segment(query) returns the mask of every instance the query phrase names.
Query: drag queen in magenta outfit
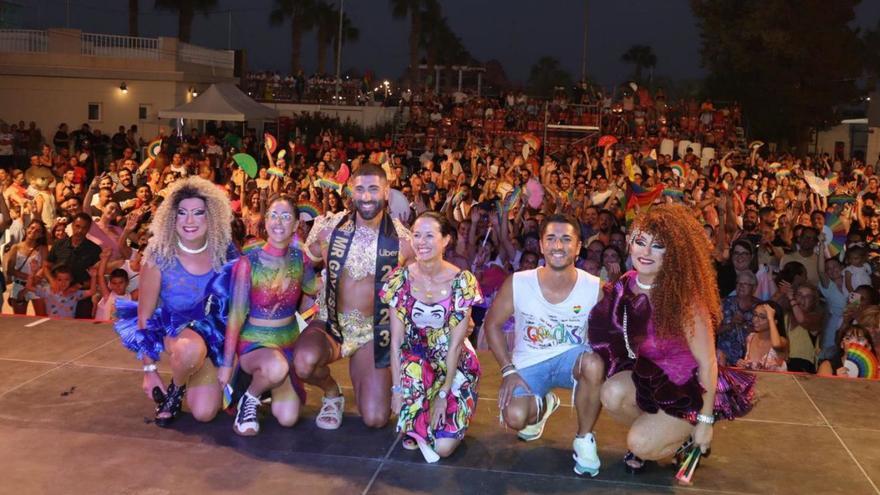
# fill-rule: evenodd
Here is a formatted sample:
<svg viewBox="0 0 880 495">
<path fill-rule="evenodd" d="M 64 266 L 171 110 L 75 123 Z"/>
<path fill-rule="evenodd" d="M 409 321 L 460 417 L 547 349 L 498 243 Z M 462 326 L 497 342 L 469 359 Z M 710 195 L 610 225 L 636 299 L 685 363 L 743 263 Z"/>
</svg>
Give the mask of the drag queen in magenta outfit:
<svg viewBox="0 0 880 495">
<path fill-rule="evenodd" d="M 409 449 L 420 449 L 427 462 L 433 462 L 452 454 L 463 438 L 476 409 L 477 395 L 476 387 L 481 373 L 477 356 L 467 338 L 471 306 L 483 299 L 475 276 L 469 271 L 463 271 L 442 258 L 451 237 L 452 228 L 447 219 L 434 212 L 424 212 L 414 221 L 412 232 L 412 246 L 416 255 L 416 262 L 392 271 L 380 295 L 394 312 L 391 323 L 391 362 L 393 387 L 392 412 L 399 415 L 397 428 L 404 436 L 403 447 Z"/>
<path fill-rule="evenodd" d="M 647 460 L 656 460 L 672 456 L 679 448 L 694 444 L 705 454 L 711 445 L 715 418 L 732 419 L 746 414 L 753 404 L 755 376 L 719 367 L 715 359 L 714 332 L 721 319 L 719 291 L 710 259 L 711 245 L 689 209 L 678 205 L 655 206 L 634 221 L 628 245 L 634 270 L 625 274 L 615 283 L 604 288 L 601 302 L 592 310 L 589 321 L 589 341 L 593 349 L 604 361 L 607 379 L 601 390 L 602 405 L 614 418 L 631 426 L 627 438 L 628 452 L 624 460 L 629 471 L 638 472 Z"/>
<path fill-rule="evenodd" d="M 217 185 L 196 176 L 176 182 L 157 211 L 151 226 L 152 236 L 144 253 L 138 303 L 117 300 L 117 320 L 115 328 L 125 346 L 143 360 L 145 375 L 143 381 L 144 392 L 158 402 L 155 421 L 161 427 L 170 424 L 180 411 L 184 395 L 195 420 L 211 421 L 221 406 L 222 392 L 217 377 L 217 367 L 222 364 L 225 331 L 226 303 L 229 295 L 231 263 L 238 256 L 231 242 L 230 230 L 232 215 L 228 200 Z M 157 363 L 163 350 L 167 353 L 172 380 L 166 389 L 157 371 Z"/>
<path fill-rule="evenodd" d="M 268 239 L 264 246 L 247 250 L 234 265 L 231 307 L 227 325 L 224 364 L 219 371 L 219 380 L 224 386 L 231 381 L 233 359 L 237 354 L 241 371 L 251 376 L 250 383 L 238 403 L 233 429 L 236 433 L 247 436 L 256 435 L 259 431 L 257 412 L 262 392 L 272 391 L 272 413 L 282 426 L 293 426 L 298 419 L 301 405 L 305 402 L 305 389 L 290 369 L 294 342 L 301 331 L 296 315 L 297 307 L 309 308 L 316 293 L 316 277 L 310 261 L 297 246 L 290 246 L 297 229 L 296 202 L 287 195 L 279 195 L 269 199 L 265 216 L 265 225 Z"/>
</svg>

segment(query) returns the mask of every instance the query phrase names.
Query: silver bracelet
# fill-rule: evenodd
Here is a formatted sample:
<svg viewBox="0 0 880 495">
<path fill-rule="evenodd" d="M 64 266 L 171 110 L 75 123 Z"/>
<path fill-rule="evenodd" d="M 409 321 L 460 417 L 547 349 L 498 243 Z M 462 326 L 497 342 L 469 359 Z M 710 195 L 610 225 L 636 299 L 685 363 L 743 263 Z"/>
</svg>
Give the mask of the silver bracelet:
<svg viewBox="0 0 880 495">
<path fill-rule="evenodd" d="M 396 386 L 392 386 L 391 388 L 391 392 L 394 394 L 402 394 L 403 390 L 404 389 L 400 386 L 398 385 Z"/>
<path fill-rule="evenodd" d="M 143 366 L 143 370 L 145 373 L 149 372 L 153 372 L 157 371 L 158 367 L 155 363 L 151 363 Z"/>
<path fill-rule="evenodd" d="M 713 425 L 715 421 L 715 417 L 712 415 L 697 414 L 696 419 L 697 423 L 701 423 L 709 425 Z"/>
<path fill-rule="evenodd" d="M 502 378 L 505 378 L 510 375 L 518 373 L 518 370 L 515 368 L 511 368 L 513 369 L 508 369 L 508 370 L 502 373 Z"/>
</svg>

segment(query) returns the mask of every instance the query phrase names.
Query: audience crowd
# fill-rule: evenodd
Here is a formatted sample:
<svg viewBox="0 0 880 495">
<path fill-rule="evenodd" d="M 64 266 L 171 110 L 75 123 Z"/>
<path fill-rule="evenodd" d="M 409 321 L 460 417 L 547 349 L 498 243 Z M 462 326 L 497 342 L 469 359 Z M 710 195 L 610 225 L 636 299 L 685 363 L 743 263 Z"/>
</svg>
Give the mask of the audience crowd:
<svg viewBox="0 0 880 495">
<path fill-rule="evenodd" d="M 880 162 L 858 157 L 800 154 L 744 141 L 737 104 L 716 107 L 711 101 L 668 101 L 662 92 L 626 85 L 609 95 L 583 86 L 570 98 L 561 93 L 548 101 L 513 92 L 492 99 L 462 92 L 440 95 L 407 92 L 400 97 L 401 133 L 360 140 L 328 128 L 314 135 L 277 136 L 278 147 L 270 153 L 261 136 L 219 124 L 177 136 L 139 136 L 136 126 L 107 135 L 84 124 L 73 133 L 62 123 L 52 136 L 42 134 L 33 122 L 0 128 L 0 202 L 4 311 L 66 317 L 112 319 L 115 299 L 136 299 L 142 250 L 148 241 L 151 216 L 174 180 L 190 174 L 210 179 L 226 192 L 236 214 L 234 230 L 239 248 L 264 237 L 263 216 L 267 200 L 275 191 L 291 193 L 300 200 L 299 239 L 304 239 L 314 221 L 347 208 L 345 178 L 367 160 L 384 167 L 393 190 L 388 202 L 392 214 L 405 222 L 428 209 L 447 216 L 456 228 L 445 259 L 474 272 L 486 298 L 474 312 L 474 342 L 484 346 L 479 323 L 507 275 L 539 265 L 538 226 L 545 214 L 566 212 L 579 219 L 584 243 L 577 266 L 611 283 L 630 267 L 626 249 L 627 224 L 639 210 L 661 202 L 683 202 L 703 225 L 713 244 L 724 318 L 716 333 L 719 362 L 757 370 L 790 371 L 855 376 L 846 351 L 854 345 L 872 349 L 880 337 L 880 197 Z M 288 80 L 268 75 L 254 82 L 288 85 L 296 95 L 306 94 L 312 84 L 301 77 Z M 243 151 L 258 159 L 259 171 L 250 178 L 232 156 Z M 549 123 L 582 127 L 573 135 L 552 131 L 542 143 L 545 113 Z M 161 149 L 149 160 L 141 151 L 143 144 L 161 138 Z"/>
</svg>

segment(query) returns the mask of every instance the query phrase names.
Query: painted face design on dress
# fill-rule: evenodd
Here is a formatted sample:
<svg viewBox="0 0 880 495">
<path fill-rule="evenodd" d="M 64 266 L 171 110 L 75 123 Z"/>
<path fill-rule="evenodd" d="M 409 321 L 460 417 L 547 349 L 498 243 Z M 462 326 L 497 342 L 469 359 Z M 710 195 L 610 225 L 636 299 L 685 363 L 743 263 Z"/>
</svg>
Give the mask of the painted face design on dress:
<svg viewBox="0 0 880 495">
<path fill-rule="evenodd" d="M 416 326 L 423 328 L 430 328 L 437 329 L 442 327 L 445 317 L 445 310 L 443 306 L 439 304 L 428 305 L 420 301 L 416 300 L 412 312 L 412 319 Z"/>
</svg>

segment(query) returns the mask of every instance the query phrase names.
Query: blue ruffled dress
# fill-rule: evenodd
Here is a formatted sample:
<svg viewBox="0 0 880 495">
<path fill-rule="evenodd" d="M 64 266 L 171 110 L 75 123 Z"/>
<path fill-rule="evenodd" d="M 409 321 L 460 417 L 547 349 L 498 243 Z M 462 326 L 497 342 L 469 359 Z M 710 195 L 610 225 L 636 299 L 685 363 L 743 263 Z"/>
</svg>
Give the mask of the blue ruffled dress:
<svg viewBox="0 0 880 495">
<path fill-rule="evenodd" d="M 223 360 L 225 333 L 228 314 L 228 303 L 231 290 L 231 270 L 239 255 L 231 245 L 226 263 L 220 272 L 211 271 L 202 275 L 189 274 L 176 257 L 169 269 L 163 270 L 158 305 L 152 316 L 146 321 L 146 328 L 139 330 L 137 318 L 137 302 L 117 300 L 116 306 L 117 318 L 114 327 L 124 346 L 136 354 L 139 360 L 146 356 L 157 362 L 164 349 L 165 336 L 176 337 L 186 328 L 191 328 L 204 339 L 207 349 L 207 354 L 215 366 L 221 366 Z"/>
</svg>

